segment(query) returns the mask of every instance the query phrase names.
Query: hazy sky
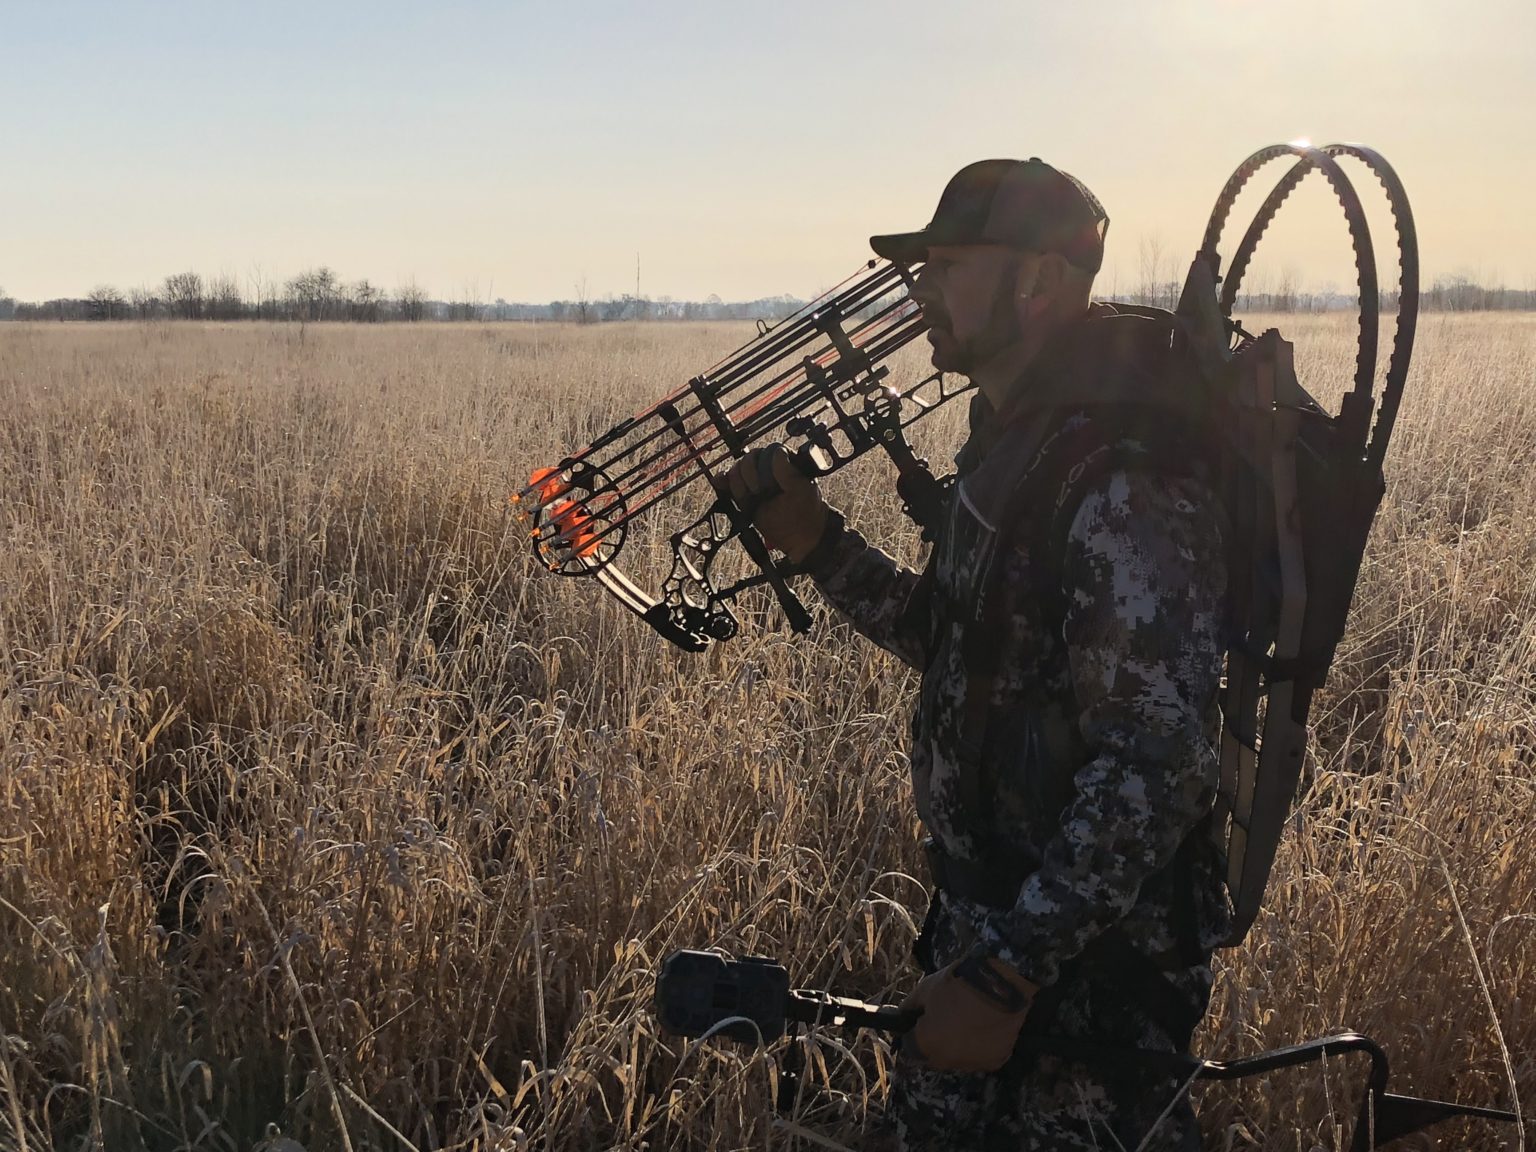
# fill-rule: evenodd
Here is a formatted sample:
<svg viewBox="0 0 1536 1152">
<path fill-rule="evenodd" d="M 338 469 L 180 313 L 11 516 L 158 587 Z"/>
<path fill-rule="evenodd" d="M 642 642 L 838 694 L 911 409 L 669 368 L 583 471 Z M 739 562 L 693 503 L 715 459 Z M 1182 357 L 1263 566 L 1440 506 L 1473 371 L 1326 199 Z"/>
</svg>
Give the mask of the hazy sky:
<svg viewBox="0 0 1536 1152">
<path fill-rule="evenodd" d="M 317 263 L 391 287 L 413 277 L 440 298 L 535 300 L 633 290 L 638 253 L 645 293 L 683 298 L 809 294 L 849 273 L 865 255 L 868 234 L 923 225 L 952 171 L 977 157 L 1038 155 L 1078 175 L 1101 196 L 1113 220 L 1104 289 L 1136 280 L 1142 246 L 1155 237 L 1183 266 L 1226 174 L 1254 147 L 1295 138 L 1360 140 L 1382 151 L 1402 175 L 1418 218 L 1426 279 L 1463 270 L 1519 286 L 1536 285 L 1536 0 L 1100 0 L 1088 2 L 858 0 L 424 3 L 0 0 L 0 287 L 23 300 L 83 294 L 96 284 L 151 285 L 177 269 L 281 279 Z M 1322 191 L 1268 240 L 1256 273 L 1349 282 L 1343 220 L 1321 214 Z"/>
</svg>

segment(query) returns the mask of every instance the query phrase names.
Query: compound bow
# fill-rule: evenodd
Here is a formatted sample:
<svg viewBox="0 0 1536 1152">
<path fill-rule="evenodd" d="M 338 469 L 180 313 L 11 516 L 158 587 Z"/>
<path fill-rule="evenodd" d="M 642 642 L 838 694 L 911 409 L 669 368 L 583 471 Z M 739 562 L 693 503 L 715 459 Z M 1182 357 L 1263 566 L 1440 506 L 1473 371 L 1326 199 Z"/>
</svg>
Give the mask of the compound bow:
<svg viewBox="0 0 1536 1152">
<path fill-rule="evenodd" d="M 561 575 L 594 577 L 625 606 L 674 643 L 693 652 L 735 636 L 739 625 L 729 603 L 748 588 L 768 584 L 797 632 L 809 630 L 811 616 L 787 582 L 789 565 L 775 561 L 745 514 L 727 496 L 716 493 L 703 515 L 670 537 L 672 567 L 656 595 L 643 591 L 617 564 L 636 517 L 700 481 L 717 484 L 731 463 L 759 444 L 785 443 L 799 469 L 812 477 L 832 474 L 878 445 L 898 467 L 898 491 L 909 514 L 931 533 L 945 489 L 906 443 L 905 428 L 974 386 L 936 372 L 901 390 L 889 384 L 889 358 L 928 328 L 909 292 L 914 280 L 908 267 L 872 260 L 858 273 L 774 326 L 760 323 L 757 337 L 655 405 L 615 426 L 579 452 L 532 474 L 528 486 L 512 497 L 542 565 Z M 739 538 L 759 571 L 722 589 L 712 580 L 712 562 L 732 538 Z"/>
</svg>

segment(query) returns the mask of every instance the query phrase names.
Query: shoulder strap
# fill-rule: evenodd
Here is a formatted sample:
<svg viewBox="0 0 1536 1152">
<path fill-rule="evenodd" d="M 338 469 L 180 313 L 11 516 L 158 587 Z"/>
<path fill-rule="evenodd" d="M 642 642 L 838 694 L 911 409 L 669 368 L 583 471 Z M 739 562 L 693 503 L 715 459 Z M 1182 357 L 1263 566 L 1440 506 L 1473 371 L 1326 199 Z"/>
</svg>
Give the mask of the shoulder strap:
<svg viewBox="0 0 1536 1152">
<path fill-rule="evenodd" d="M 1056 346 L 1044 372 L 1036 372 L 1006 413 L 1010 429 L 1047 416 L 1051 431 L 1031 441 L 1031 454 L 991 511 L 998 530 L 993 552 L 962 631 L 962 657 L 966 671 L 965 699 L 957 734 L 960 802 L 967 812 L 984 812 L 988 784 L 983 753 L 999 657 L 997 639 L 1003 628 L 1004 599 L 998 592 L 1002 565 L 1023 531 L 1030 534 L 1035 600 L 1049 627 L 1064 620 L 1066 608 L 1061 561 L 1071 523 L 1088 491 L 1112 472 L 1131 467 L 1190 475 L 1206 453 L 1193 450 L 1206 427 L 1205 397 L 1193 372 L 1183 372 L 1180 324 L 1168 313 L 1138 310 L 1128 315 L 1112 314 L 1075 327 L 1070 347 Z M 993 451 L 1007 451 L 1007 433 Z"/>
<path fill-rule="evenodd" d="M 1167 414 L 1142 409 L 1135 422 L 1111 431 L 1092 415 L 1079 412 L 1065 416 L 1063 433 L 1049 439 L 1032 466 L 1025 470 L 996 511 L 999 534 L 978 607 L 972 618 L 975 639 L 966 649 L 967 666 L 985 669 L 996 663 L 995 646 L 986 642 L 1001 627 L 1002 600 L 991 586 L 998 578 L 997 564 L 1024 533 L 1029 544 L 1036 597 L 1046 621 L 1061 621 L 1066 614 L 1061 563 L 1073 521 L 1087 494 L 1117 471 L 1147 471 L 1166 476 L 1205 477 L 1215 464 L 1205 446 L 1169 420 Z"/>
</svg>

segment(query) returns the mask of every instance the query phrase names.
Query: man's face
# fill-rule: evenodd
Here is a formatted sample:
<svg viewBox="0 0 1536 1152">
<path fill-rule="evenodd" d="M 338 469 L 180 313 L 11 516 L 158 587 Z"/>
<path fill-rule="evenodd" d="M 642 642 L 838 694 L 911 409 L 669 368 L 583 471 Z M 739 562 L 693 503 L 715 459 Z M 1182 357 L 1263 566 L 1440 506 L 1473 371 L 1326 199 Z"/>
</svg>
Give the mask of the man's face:
<svg viewBox="0 0 1536 1152">
<path fill-rule="evenodd" d="M 912 297 L 918 302 L 928 323 L 933 365 L 940 370 L 966 373 L 977 369 L 1019 337 L 1018 297 L 1030 261 L 1037 257 L 997 245 L 933 246 L 918 275 Z"/>
</svg>

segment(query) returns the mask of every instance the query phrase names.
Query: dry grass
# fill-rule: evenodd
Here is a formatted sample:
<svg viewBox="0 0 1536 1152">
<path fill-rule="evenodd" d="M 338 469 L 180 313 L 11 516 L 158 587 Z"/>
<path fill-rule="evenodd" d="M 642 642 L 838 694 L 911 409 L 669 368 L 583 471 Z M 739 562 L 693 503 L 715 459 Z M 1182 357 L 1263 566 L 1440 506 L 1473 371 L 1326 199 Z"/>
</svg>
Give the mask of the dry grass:
<svg viewBox="0 0 1536 1152">
<path fill-rule="evenodd" d="M 514 328 L 5 327 L 0 342 L 0 1147 L 249 1149 L 273 1122 L 311 1149 L 786 1147 L 768 1112 L 771 1061 L 721 1046 L 682 1047 L 657 1037 L 646 1006 L 656 961 L 674 946 L 711 945 L 784 957 L 799 981 L 872 997 L 898 995 L 923 893 L 902 741 L 912 679 L 828 621 L 804 641 L 757 620 L 748 638 L 700 658 L 674 653 L 589 585 L 535 573 L 505 514 L 505 496 L 528 472 L 697 370 L 743 338 L 742 329 L 694 327 Z M 1411 1090 L 1497 1105 L 1511 1099 L 1495 1019 L 1525 1095 L 1536 1085 L 1536 675 L 1536 324 L 1531 317 L 1428 318 L 1352 631 L 1320 709 L 1317 769 L 1265 916 L 1245 949 L 1226 956 L 1201 1051 L 1229 1056 L 1348 1026 L 1382 1039 Z M 1353 1101 L 1354 1067 L 1198 1090 L 1212 1148 L 1332 1149 Z M 801 1125 L 852 1146 L 884 1097 L 887 1051 L 876 1037 L 818 1037 Z M 913 550 L 874 463 L 833 486 L 870 534 Z M 1348 330 L 1337 318 L 1295 318 L 1303 365 L 1349 366 Z M 1502 1133 L 1466 1125 L 1454 1146 L 1493 1149 Z"/>
</svg>

